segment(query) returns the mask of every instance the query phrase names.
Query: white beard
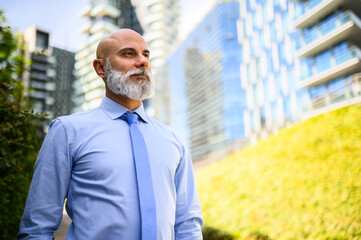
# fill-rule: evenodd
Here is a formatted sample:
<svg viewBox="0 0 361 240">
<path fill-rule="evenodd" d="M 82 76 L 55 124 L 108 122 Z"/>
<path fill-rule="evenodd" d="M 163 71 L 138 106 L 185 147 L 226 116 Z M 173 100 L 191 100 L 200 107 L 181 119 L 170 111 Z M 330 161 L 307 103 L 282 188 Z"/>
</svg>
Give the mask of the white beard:
<svg viewBox="0 0 361 240">
<path fill-rule="evenodd" d="M 152 74 L 149 70 L 145 69 L 141 69 L 131 70 L 125 73 L 113 69 L 108 59 L 106 59 L 106 84 L 110 91 L 118 95 L 122 95 L 134 100 L 142 100 L 152 95 L 154 91 L 154 79 Z M 144 78 L 139 78 L 135 81 L 130 78 L 133 74 L 143 74 L 147 76 L 149 80 L 145 80 Z"/>
</svg>

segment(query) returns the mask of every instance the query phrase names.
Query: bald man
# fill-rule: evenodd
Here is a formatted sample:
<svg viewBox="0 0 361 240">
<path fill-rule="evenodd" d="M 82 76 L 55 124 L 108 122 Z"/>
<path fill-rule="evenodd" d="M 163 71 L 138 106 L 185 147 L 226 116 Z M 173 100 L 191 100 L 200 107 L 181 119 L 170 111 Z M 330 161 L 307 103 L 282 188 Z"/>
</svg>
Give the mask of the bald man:
<svg viewBox="0 0 361 240">
<path fill-rule="evenodd" d="M 143 38 L 137 33 L 129 29 L 120 29 L 103 39 L 98 46 L 93 66 L 97 74 L 105 83 L 105 96 L 100 106 L 92 110 L 58 118 L 53 120 L 37 158 L 32 182 L 17 238 L 22 239 L 54 239 L 53 234 L 61 222 L 64 201 L 66 198 L 66 210 L 72 221 L 67 234 L 67 240 L 78 239 L 106 239 L 143 240 L 202 239 L 201 228 L 203 223 L 201 209 L 195 184 L 190 156 L 182 140 L 174 130 L 148 116 L 144 111 L 142 100 L 150 96 L 155 88 L 149 60 L 150 52 Z M 143 146 L 133 142 L 141 135 Z M 135 120 L 137 131 L 142 134 L 133 135 Z M 140 154 L 143 158 L 140 166 L 136 159 Z M 129 116 L 136 116 L 130 123 Z"/>
</svg>

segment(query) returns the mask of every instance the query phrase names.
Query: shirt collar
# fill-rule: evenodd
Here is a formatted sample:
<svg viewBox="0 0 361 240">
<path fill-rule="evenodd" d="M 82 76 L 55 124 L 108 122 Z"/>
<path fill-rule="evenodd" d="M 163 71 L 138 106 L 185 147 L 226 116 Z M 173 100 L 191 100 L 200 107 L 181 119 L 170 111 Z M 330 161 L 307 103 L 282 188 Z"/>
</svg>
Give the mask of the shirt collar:
<svg viewBox="0 0 361 240">
<path fill-rule="evenodd" d="M 125 107 L 117 103 L 105 96 L 102 101 L 100 108 L 113 120 L 118 118 L 128 111 L 137 113 L 143 121 L 147 123 L 148 121 L 148 119 L 146 113 L 145 114 L 143 103 L 136 109 L 133 111 L 131 111 Z"/>
</svg>

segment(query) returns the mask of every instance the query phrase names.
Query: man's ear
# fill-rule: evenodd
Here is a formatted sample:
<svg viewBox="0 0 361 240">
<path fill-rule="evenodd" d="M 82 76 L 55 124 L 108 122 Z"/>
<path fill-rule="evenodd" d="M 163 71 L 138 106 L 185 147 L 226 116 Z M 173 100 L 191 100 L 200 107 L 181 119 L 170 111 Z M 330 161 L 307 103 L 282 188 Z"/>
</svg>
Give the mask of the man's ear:
<svg viewBox="0 0 361 240">
<path fill-rule="evenodd" d="M 106 75 L 105 70 L 105 61 L 102 59 L 95 59 L 93 62 L 93 66 L 98 76 L 102 78 L 103 79 L 105 79 Z"/>
</svg>

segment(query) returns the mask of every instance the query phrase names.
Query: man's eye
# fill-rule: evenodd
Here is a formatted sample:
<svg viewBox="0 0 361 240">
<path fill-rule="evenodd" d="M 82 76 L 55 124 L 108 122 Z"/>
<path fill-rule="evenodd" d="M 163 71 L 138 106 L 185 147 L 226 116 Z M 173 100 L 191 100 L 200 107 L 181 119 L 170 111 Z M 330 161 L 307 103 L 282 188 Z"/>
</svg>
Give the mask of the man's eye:
<svg viewBox="0 0 361 240">
<path fill-rule="evenodd" d="M 150 56 L 150 54 L 146 53 L 144 54 L 143 55 L 147 58 L 151 57 Z"/>
<path fill-rule="evenodd" d="M 124 52 L 124 55 L 129 56 L 133 56 L 135 54 L 132 52 Z"/>
</svg>

